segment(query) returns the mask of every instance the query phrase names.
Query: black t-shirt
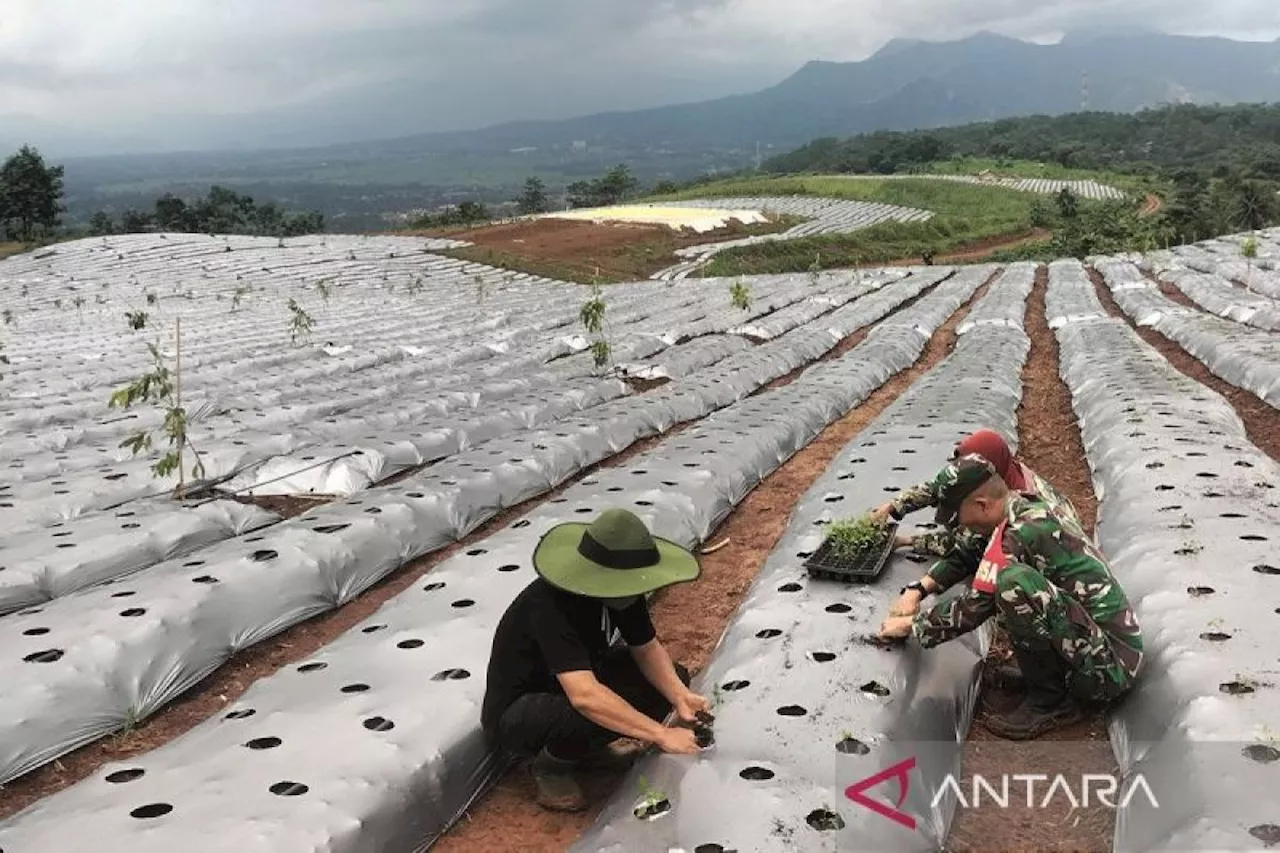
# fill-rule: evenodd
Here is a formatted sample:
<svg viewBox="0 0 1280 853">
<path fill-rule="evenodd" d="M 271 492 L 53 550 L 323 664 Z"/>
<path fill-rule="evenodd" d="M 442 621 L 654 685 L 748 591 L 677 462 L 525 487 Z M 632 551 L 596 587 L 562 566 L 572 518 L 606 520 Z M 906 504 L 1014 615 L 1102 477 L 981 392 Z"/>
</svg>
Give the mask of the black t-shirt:
<svg viewBox="0 0 1280 853">
<path fill-rule="evenodd" d="M 623 610 L 609 610 L 601 601 L 564 592 L 539 577 L 522 591 L 508 608 L 496 629 L 487 676 L 487 683 L 481 717 L 483 726 L 491 731 L 511 703 L 526 693 L 563 692 L 556 677 L 558 673 L 585 670 L 597 672 L 608 647 L 609 636 L 616 627 L 629 647 L 643 646 L 654 638 L 655 633 L 644 597 Z"/>
</svg>

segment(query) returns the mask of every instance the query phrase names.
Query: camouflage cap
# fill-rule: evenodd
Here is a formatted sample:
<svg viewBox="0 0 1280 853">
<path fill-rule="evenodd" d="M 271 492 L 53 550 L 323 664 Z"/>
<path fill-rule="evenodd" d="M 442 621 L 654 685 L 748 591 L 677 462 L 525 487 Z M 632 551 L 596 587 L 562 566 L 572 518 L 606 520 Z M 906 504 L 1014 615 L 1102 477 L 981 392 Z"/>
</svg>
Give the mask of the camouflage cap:
<svg viewBox="0 0 1280 853">
<path fill-rule="evenodd" d="M 960 505 L 967 497 L 997 474 L 995 467 L 983 457 L 971 454 L 959 458 L 949 464 L 935 477 L 932 486 L 938 502 L 938 507 L 935 520 L 938 524 L 947 525 L 955 524 Z"/>
</svg>

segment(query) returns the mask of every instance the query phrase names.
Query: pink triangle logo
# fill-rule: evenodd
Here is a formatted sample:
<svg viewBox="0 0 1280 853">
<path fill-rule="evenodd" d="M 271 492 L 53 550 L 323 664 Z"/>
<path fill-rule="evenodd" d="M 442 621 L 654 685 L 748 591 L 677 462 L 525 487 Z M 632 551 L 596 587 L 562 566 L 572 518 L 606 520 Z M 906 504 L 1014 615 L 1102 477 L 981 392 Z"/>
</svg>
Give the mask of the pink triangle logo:
<svg viewBox="0 0 1280 853">
<path fill-rule="evenodd" d="M 912 830 L 918 828 L 914 817 L 900 810 L 907 796 L 909 788 L 909 772 L 916 767 L 916 758 L 913 756 L 859 781 L 845 789 L 845 796 L 855 803 Z M 863 792 L 887 780 L 896 778 L 898 782 L 898 794 L 896 807 L 891 807 L 867 797 Z"/>
</svg>

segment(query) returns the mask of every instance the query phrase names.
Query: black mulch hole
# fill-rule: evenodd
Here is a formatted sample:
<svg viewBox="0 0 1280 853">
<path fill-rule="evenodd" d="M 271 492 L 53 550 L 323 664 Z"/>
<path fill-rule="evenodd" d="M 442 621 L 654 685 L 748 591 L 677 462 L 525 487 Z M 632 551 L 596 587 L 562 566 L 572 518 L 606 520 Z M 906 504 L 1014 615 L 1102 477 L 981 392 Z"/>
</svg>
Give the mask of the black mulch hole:
<svg viewBox="0 0 1280 853">
<path fill-rule="evenodd" d="M 512 572 L 520 570 L 520 566 L 515 564 L 504 564 L 506 565 L 499 566 L 497 570 L 504 573 Z"/>
<path fill-rule="evenodd" d="M 370 634 L 380 631 L 385 630 L 387 626 L 379 624 L 380 625 L 373 625 L 367 626 L 361 629 L 361 633 Z"/>
<path fill-rule="evenodd" d="M 282 744 L 282 739 L 275 737 L 254 738 L 243 745 L 251 750 L 263 750 L 275 748 Z"/>
<path fill-rule="evenodd" d="M 830 605 L 825 608 L 825 611 L 829 613 L 841 614 L 850 612 L 853 608 L 849 605 L 844 603 L 836 603 Z"/>
<path fill-rule="evenodd" d="M 123 591 L 114 593 L 110 596 L 113 598 L 120 598 L 129 597 L 136 594 L 135 591 Z"/>
<path fill-rule="evenodd" d="M 1227 513 L 1222 513 L 1218 516 L 1222 518 L 1237 519 L 1242 519 L 1248 517 L 1244 514 L 1232 512 L 1225 512 Z"/>
<path fill-rule="evenodd" d="M 192 579 L 193 583 L 210 584 L 219 583 L 218 579 L 210 575 L 202 575 Z"/>
<path fill-rule="evenodd" d="M 297 796 L 305 793 L 310 789 L 306 785 L 294 782 L 286 781 L 273 784 L 269 789 L 271 793 L 281 796 Z"/>
<path fill-rule="evenodd" d="M 146 610 L 143 608 L 130 608 L 120 612 L 119 616 L 126 617 L 137 617 L 145 614 Z"/>
<path fill-rule="evenodd" d="M 823 500 L 827 503 L 835 503 L 843 501 L 844 497 L 840 495 L 833 496 L 829 496 Z"/>
<path fill-rule="evenodd" d="M 845 824 L 839 814 L 824 808 L 819 808 L 809 813 L 806 817 L 806 822 L 812 828 L 819 831 L 833 831 L 843 829 Z"/>
<path fill-rule="evenodd" d="M 326 534 L 332 534 L 348 528 L 350 524 L 336 524 L 332 525 L 324 525 L 314 528 L 315 532 Z"/>
<path fill-rule="evenodd" d="M 321 670 L 327 668 L 327 663 L 321 662 L 313 662 L 298 667 L 297 671 L 301 673 L 306 673 Z"/>
<path fill-rule="evenodd" d="M 511 527 L 513 529 L 517 529 L 529 526 L 531 523 L 528 519 L 523 519 L 512 524 Z"/>
<path fill-rule="evenodd" d="M 378 507 L 369 507 L 364 510 L 365 513 L 370 514 L 382 514 L 382 509 Z"/>
<path fill-rule="evenodd" d="M 825 652 L 814 652 L 811 656 L 814 661 L 821 663 L 833 661 L 836 657 L 835 653 Z"/>
<path fill-rule="evenodd" d="M 1244 748 L 1243 752 L 1244 756 L 1254 761 L 1262 763 L 1269 763 L 1280 760 L 1280 749 L 1266 745 L 1251 745 Z"/>
<path fill-rule="evenodd" d="M 424 584 L 423 591 L 430 592 L 445 588 L 445 582 L 433 582 L 425 585 Z"/>
<path fill-rule="evenodd" d="M 774 638 L 781 635 L 782 631 L 779 629 L 764 629 L 758 632 L 757 632 L 755 636 L 760 639 L 767 639 Z"/>
<path fill-rule="evenodd" d="M 384 732 L 394 728 L 394 723 L 384 717 L 376 716 L 365 720 L 363 724 L 366 729 L 377 732 Z"/>
<path fill-rule="evenodd" d="M 844 754 L 865 755 L 870 753 L 870 747 L 861 741 L 851 737 L 846 737 L 837 743 L 836 748 L 837 751 Z"/>
<path fill-rule="evenodd" d="M 254 561 L 261 562 L 272 560 L 278 557 L 278 553 L 273 550 L 260 550 L 255 552 L 250 556 Z"/>
<path fill-rule="evenodd" d="M 453 602 L 451 606 L 459 609 L 473 606 L 476 602 L 470 599 L 460 599 Z"/>
<path fill-rule="evenodd" d="M 1232 681 L 1220 684 L 1219 689 L 1221 692 L 1233 695 L 1241 695 L 1255 692 L 1254 686 L 1250 684 L 1238 681 Z"/>
<path fill-rule="evenodd" d="M 695 846 L 693 853 L 727 853 L 726 848 L 719 844 L 709 843 L 711 844 L 703 844 Z"/>
<path fill-rule="evenodd" d="M 1268 845 L 1280 844 L 1280 825 L 1272 824 L 1261 824 L 1251 827 L 1249 830 L 1250 835 Z"/>
<path fill-rule="evenodd" d="M 1222 642 L 1231 639 L 1231 635 L 1221 632 L 1204 632 L 1199 635 L 1201 639 L 1213 642 Z"/>
<path fill-rule="evenodd" d="M 575 510 L 575 513 L 580 514 L 589 514 L 595 511 L 590 507 L 582 507 Z"/>
<path fill-rule="evenodd" d="M 477 548 L 467 551 L 466 554 L 468 556 L 478 556 L 487 553 L 487 550 L 483 548 Z"/>
<path fill-rule="evenodd" d="M 242 710 L 234 711 L 225 715 L 225 719 L 233 719 L 235 720 L 247 718 L 255 714 L 257 712 L 253 709 L 244 709 Z"/>
<path fill-rule="evenodd" d="M 107 782 L 115 784 L 132 781 L 143 776 L 145 772 L 142 768 L 132 768 L 124 770 L 117 771 L 107 775 L 105 779 Z"/>
<path fill-rule="evenodd" d="M 800 584 L 796 583 L 787 583 L 778 588 L 779 592 L 789 593 L 801 591 L 804 587 Z"/>
<path fill-rule="evenodd" d="M 37 652 L 27 655 L 22 659 L 26 662 L 43 663 L 55 662 L 63 656 L 64 652 L 60 649 L 50 649 Z"/>
<path fill-rule="evenodd" d="M 752 766 L 743 769 L 739 774 L 741 778 L 751 781 L 765 781 L 774 778 L 775 772 L 762 767 Z"/>
<path fill-rule="evenodd" d="M 364 692 L 370 689 L 369 685 L 361 683 L 355 683 L 341 687 L 341 692 L 350 694 Z"/>
<path fill-rule="evenodd" d="M 732 692 L 744 689 L 750 685 L 750 681 L 746 680 L 733 680 L 723 684 L 722 687 L 723 690 Z"/>
<path fill-rule="evenodd" d="M 470 672 L 465 669 L 455 668 L 444 670 L 434 675 L 431 680 L 435 681 L 454 680 L 462 680 L 470 677 Z"/>
<path fill-rule="evenodd" d="M 421 647 L 424 645 L 424 641 L 420 639 L 410 639 L 402 641 L 397 644 L 397 647 L 401 649 L 413 649 Z"/>
<path fill-rule="evenodd" d="M 806 715 L 808 710 L 803 707 L 796 705 L 788 705 L 777 708 L 777 713 L 782 716 L 797 717 Z"/>
<path fill-rule="evenodd" d="M 45 627 L 39 627 L 28 629 L 23 631 L 23 635 L 28 636 L 38 636 L 50 633 L 50 629 Z"/>
<path fill-rule="evenodd" d="M 130 812 L 131 816 L 138 819 L 150 819 L 160 817 L 173 811 L 173 806 L 166 803 L 155 803 L 139 807 Z"/>
<path fill-rule="evenodd" d="M 1267 541 L 1268 537 L 1255 534 L 1246 534 L 1239 537 L 1242 541 Z"/>
<path fill-rule="evenodd" d="M 861 685 L 859 689 L 864 692 L 871 693 L 878 696 L 883 697 L 889 696 L 891 692 L 888 688 L 874 680 Z"/>
<path fill-rule="evenodd" d="M 201 560 L 192 560 L 181 564 L 185 568 L 190 568 L 199 566 L 204 565 L 205 561 Z"/>
<path fill-rule="evenodd" d="M 1268 564 L 1260 564 L 1252 567 L 1253 571 L 1261 574 L 1274 575 L 1280 575 L 1280 567 L 1273 566 Z"/>
<path fill-rule="evenodd" d="M 1208 472 L 1198 472 L 1196 476 L 1203 478 L 1210 479 L 1214 479 L 1218 476 L 1216 473 Z"/>
<path fill-rule="evenodd" d="M 1214 588 L 1205 586 L 1193 586 L 1187 588 L 1187 593 L 1194 597 L 1199 597 L 1212 594 L 1215 592 Z"/>
</svg>

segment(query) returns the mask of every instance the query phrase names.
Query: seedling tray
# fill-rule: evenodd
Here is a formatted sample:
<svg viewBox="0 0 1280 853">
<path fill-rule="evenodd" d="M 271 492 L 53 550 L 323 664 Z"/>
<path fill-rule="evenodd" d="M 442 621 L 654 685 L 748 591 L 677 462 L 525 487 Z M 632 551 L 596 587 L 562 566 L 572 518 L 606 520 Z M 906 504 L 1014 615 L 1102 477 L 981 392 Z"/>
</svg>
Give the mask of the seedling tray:
<svg viewBox="0 0 1280 853">
<path fill-rule="evenodd" d="M 893 550 L 898 524 L 892 522 L 886 526 L 886 537 L 881 545 L 873 549 L 864 549 L 848 555 L 837 555 L 830 540 L 826 540 L 803 564 L 812 577 L 849 583 L 871 583 L 878 579 L 884 569 Z"/>
</svg>

